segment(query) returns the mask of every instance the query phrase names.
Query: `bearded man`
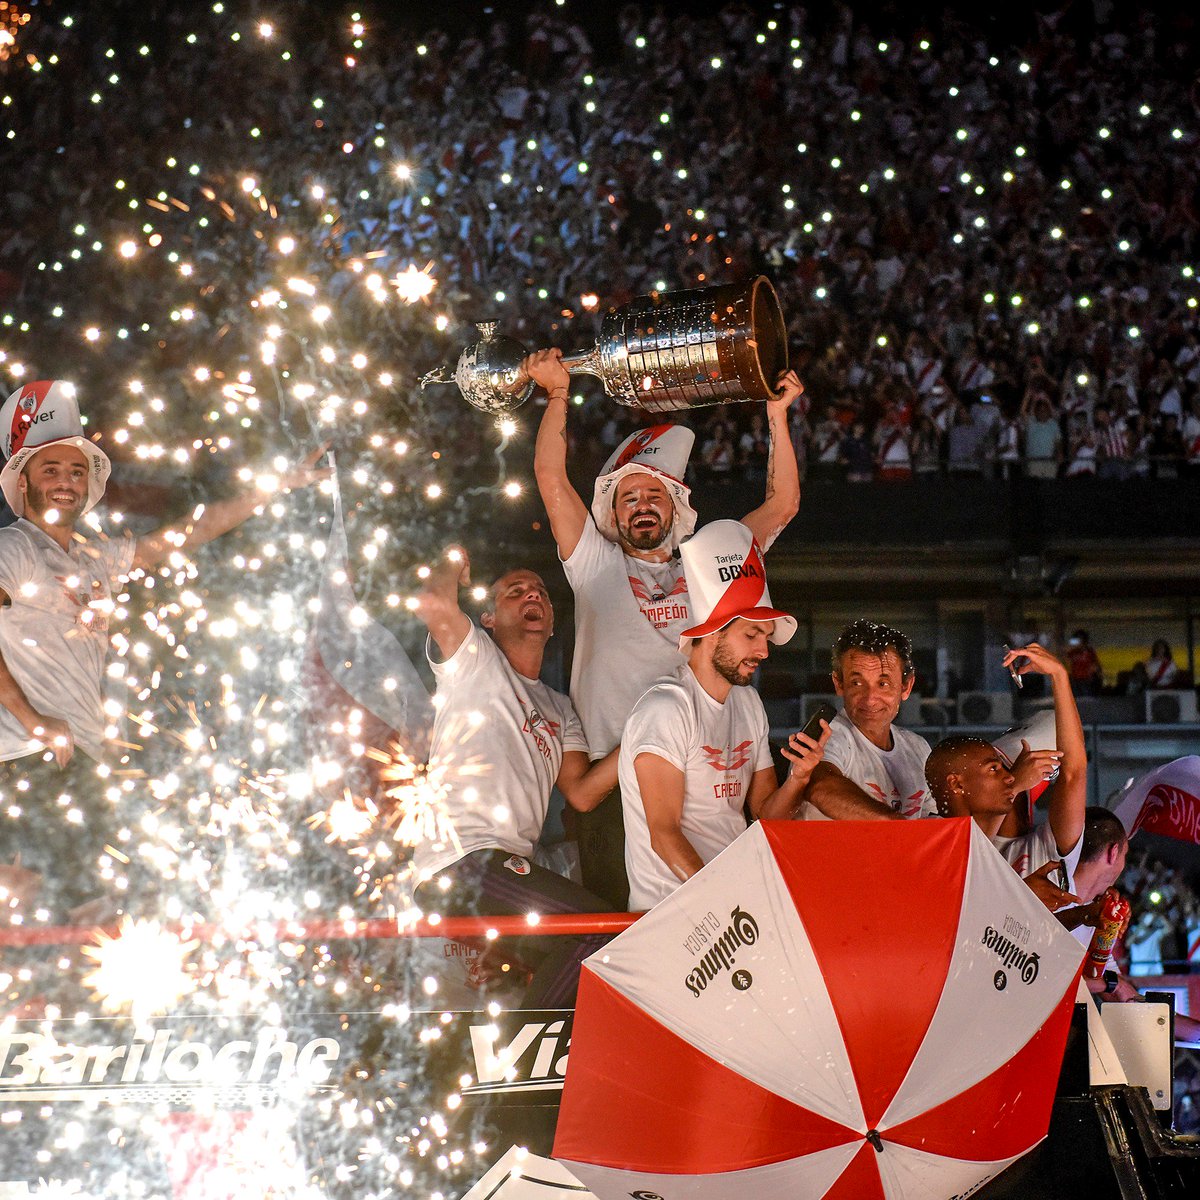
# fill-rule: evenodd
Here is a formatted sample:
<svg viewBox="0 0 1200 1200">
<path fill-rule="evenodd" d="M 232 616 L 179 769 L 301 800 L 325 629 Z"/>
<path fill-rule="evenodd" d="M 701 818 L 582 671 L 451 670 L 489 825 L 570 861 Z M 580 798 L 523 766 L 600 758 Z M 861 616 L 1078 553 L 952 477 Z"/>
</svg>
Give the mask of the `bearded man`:
<svg viewBox="0 0 1200 1200">
<path fill-rule="evenodd" d="M 525 359 L 526 372 L 547 393 L 547 405 L 536 440 L 535 469 L 539 490 L 575 601 L 575 645 L 570 694 L 581 721 L 593 762 L 617 747 L 630 710 L 652 682 L 684 665 L 687 656 L 679 650 L 679 634 L 693 624 L 692 604 L 677 547 L 695 530 L 696 516 L 684 476 L 695 435 L 687 427 L 666 424 L 640 429 L 619 445 L 597 479 L 590 511 L 567 477 L 567 415 L 570 378 L 557 349 L 539 351 Z M 787 411 L 804 389 L 794 372 L 780 375 L 778 397 L 767 403 L 770 450 L 764 503 L 742 519 L 764 552 L 799 511 L 800 491 L 798 468 L 789 438 Z M 584 885 L 622 910 L 627 900 L 619 791 L 615 791 L 577 824 Z"/>
<path fill-rule="evenodd" d="M 707 525 L 681 547 L 682 559 L 700 622 L 682 632 L 679 646 L 688 661 L 654 684 L 638 701 L 629 717 L 619 753 L 618 770 L 626 833 L 625 855 L 633 911 L 645 910 L 672 893 L 746 829 L 745 812 L 756 818 L 786 819 L 793 816 L 830 732 L 826 724 L 819 740 L 794 732 L 783 752 L 792 765 L 785 783 L 779 785 L 768 744 L 768 724 L 762 701 L 749 684 L 768 652 L 768 643 L 785 644 L 796 631 L 796 620 L 771 605 L 761 553 L 749 529 L 737 521 L 718 521 Z"/>
</svg>

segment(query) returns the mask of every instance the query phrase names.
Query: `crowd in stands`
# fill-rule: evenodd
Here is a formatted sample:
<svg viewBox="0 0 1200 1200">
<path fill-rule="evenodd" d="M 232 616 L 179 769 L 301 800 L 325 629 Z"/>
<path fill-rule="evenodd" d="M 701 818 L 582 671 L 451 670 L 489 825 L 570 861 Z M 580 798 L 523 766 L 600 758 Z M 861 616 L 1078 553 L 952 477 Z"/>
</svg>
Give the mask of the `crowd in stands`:
<svg viewBox="0 0 1200 1200">
<path fill-rule="evenodd" d="M 813 474 L 858 480 L 956 476 L 1176 476 L 1200 472 L 1200 345 L 1196 331 L 1195 87 L 1187 54 L 1189 18 L 1082 5 L 1038 19 L 1011 45 L 949 16 L 934 29 L 889 33 L 844 4 L 822 13 L 793 6 L 768 15 L 732 5 L 710 19 L 629 7 L 619 13 L 619 50 L 597 55 L 583 26 L 548 6 L 519 23 L 493 15 L 420 39 L 400 28 L 349 29 L 305 10 L 309 26 L 284 57 L 266 46 L 237 48 L 256 86 L 239 89 L 237 105 L 219 103 L 229 35 L 247 23 L 235 12 L 199 21 L 185 5 L 149 4 L 126 33 L 117 19 L 94 39 L 44 13 L 22 35 L 46 70 L 7 69 L 25 127 L 5 151 L 9 218 L 0 232 L 4 301 L 37 317 L 79 292 L 78 268 L 37 270 L 81 245 L 74 228 L 86 210 L 87 239 L 130 227 L 129 196 L 152 196 L 165 185 L 189 204 L 205 184 L 226 195 L 249 170 L 300 236 L 296 264 L 321 259 L 341 292 L 363 254 L 383 271 L 429 262 L 453 318 L 496 312 L 523 339 L 588 345 L 602 309 L 642 293 L 767 273 L 779 291 L 809 406 L 792 419 L 796 452 Z M 218 219 L 190 234 L 197 266 L 221 280 L 187 332 L 194 346 L 219 333 L 260 281 L 266 252 L 248 260 L 244 241 Z M 751 412 L 700 412 L 698 470 L 717 480 L 763 472 L 764 440 Z M 162 260 L 124 274 L 88 314 L 103 327 L 132 322 L 175 269 Z M 600 459 L 639 417 L 589 403 L 579 429 L 584 460 Z M 418 368 L 446 356 L 450 340 L 404 319 L 371 336 L 399 340 Z M 110 253 L 88 263 L 96 284 L 122 267 Z M 337 219 L 326 225 L 308 198 L 317 183 Z M 46 86 L 56 71 L 79 86 Z M 169 343 L 163 366 L 187 354 Z M 237 351 L 237 327 L 221 335 Z M 104 80 L 120 64 L 119 86 Z"/>
</svg>

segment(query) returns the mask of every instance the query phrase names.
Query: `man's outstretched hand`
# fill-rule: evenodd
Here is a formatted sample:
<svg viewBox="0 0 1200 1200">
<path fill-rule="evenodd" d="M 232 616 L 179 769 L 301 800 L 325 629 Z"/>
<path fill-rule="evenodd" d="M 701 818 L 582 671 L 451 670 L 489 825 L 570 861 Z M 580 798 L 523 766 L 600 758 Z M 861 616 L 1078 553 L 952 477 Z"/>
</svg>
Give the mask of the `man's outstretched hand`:
<svg viewBox="0 0 1200 1200">
<path fill-rule="evenodd" d="M 1025 877 L 1025 882 L 1050 912 L 1056 912 L 1059 908 L 1080 904 L 1079 897 L 1059 887 L 1050 879 L 1050 875 L 1059 871 L 1063 864 L 1058 860 L 1051 860 L 1036 871 Z"/>
<path fill-rule="evenodd" d="M 329 449 L 329 444 L 325 443 L 313 450 L 299 463 L 286 469 L 279 477 L 279 490 L 284 491 L 306 488 L 330 479 L 333 473 L 332 467 L 318 467 L 317 464 Z"/>
</svg>

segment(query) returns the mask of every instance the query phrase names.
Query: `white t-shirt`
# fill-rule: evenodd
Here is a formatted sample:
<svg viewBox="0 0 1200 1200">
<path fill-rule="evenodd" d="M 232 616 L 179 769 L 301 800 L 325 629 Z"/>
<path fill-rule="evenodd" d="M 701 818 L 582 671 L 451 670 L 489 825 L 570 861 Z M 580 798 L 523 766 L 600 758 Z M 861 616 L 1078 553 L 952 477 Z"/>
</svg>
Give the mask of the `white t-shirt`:
<svg viewBox="0 0 1200 1200">
<path fill-rule="evenodd" d="M 664 563 L 650 563 L 624 554 L 619 545 L 605 539 L 589 516 L 574 552 L 562 563 L 575 597 L 575 646 L 570 695 L 579 714 L 593 760 L 604 756 L 620 742 L 627 716 L 644 691 L 661 676 L 668 675 L 686 662 L 677 645 L 680 634 L 692 625 L 689 597 L 681 561 L 676 555 Z"/>
<path fill-rule="evenodd" d="M 646 910 L 679 888 L 680 882 L 651 847 L 648 826 L 634 764 L 639 753 L 656 754 L 685 773 L 681 831 L 706 864 L 747 828 L 743 811 L 752 778 L 756 771 L 772 765 L 766 714 L 758 694 L 749 687 L 734 687 L 722 704 L 704 690 L 687 664 L 656 682 L 635 705 L 626 724 L 618 762 L 619 780 L 625 824 L 625 861 L 630 884 L 630 911 Z"/>
<path fill-rule="evenodd" d="M 831 736 L 825 748 L 823 761 L 832 765 L 870 796 L 911 818 L 937 815 L 937 806 L 925 780 L 925 764 L 931 750 L 927 741 L 919 735 L 892 725 L 893 747 L 889 752 L 879 749 L 856 728 L 843 711 L 830 722 Z M 806 802 L 802 807 L 802 819 L 828 819 L 813 805 Z"/>
<path fill-rule="evenodd" d="M 451 838 L 425 840 L 414 851 L 413 864 L 425 879 L 476 850 L 497 849 L 530 858 L 545 818 L 552 786 L 557 779 L 565 750 L 587 751 L 582 729 L 568 698 L 542 683 L 519 675 L 490 637 L 473 625 L 455 654 L 443 662 L 435 661 L 428 645 L 427 652 L 436 680 L 435 719 L 430 760 L 431 774 L 445 780 L 447 791 L 442 807 L 460 841 L 457 849 Z"/>
<path fill-rule="evenodd" d="M 98 760 L 105 754 L 104 675 L 114 583 L 132 569 L 136 543 L 132 537 L 107 540 L 76 538 L 68 552 L 34 524 L 24 518 L 0 530 L 0 586 L 12 603 L 0 611 L 0 654 L 35 710 L 68 722 L 78 747 Z M 11 711 L 0 705 L 0 762 L 43 750 L 42 744 L 31 739 Z"/>
<path fill-rule="evenodd" d="M 992 837 L 991 842 L 1001 854 L 1023 878 L 1042 867 L 1048 862 L 1062 860 L 1067 874 L 1068 890 L 1073 890 L 1073 877 L 1082 849 L 1082 834 L 1068 854 L 1060 854 L 1050 826 L 1047 822 L 1037 826 L 1028 833 L 1014 838 Z"/>
</svg>

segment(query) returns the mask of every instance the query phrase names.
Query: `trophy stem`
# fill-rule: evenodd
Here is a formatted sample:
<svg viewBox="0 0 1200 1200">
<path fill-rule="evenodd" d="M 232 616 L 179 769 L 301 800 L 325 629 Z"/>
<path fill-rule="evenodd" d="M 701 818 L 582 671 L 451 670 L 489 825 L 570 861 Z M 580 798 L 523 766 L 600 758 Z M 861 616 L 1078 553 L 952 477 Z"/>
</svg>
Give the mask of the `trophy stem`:
<svg viewBox="0 0 1200 1200">
<path fill-rule="evenodd" d="M 603 378 L 598 347 L 593 347 L 587 350 L 564 354 L 561 360 L 564 367 L 570 372 L 579 372 L 594 375 Z"/>
</svg>

